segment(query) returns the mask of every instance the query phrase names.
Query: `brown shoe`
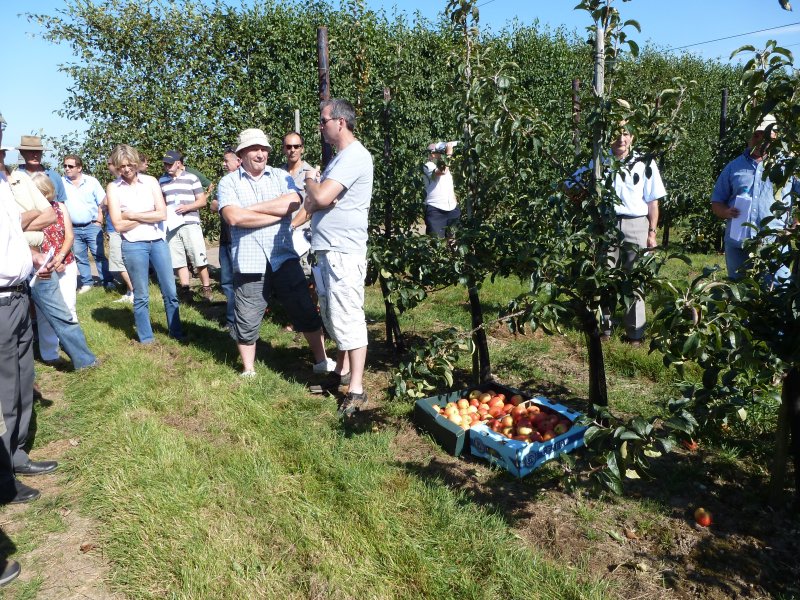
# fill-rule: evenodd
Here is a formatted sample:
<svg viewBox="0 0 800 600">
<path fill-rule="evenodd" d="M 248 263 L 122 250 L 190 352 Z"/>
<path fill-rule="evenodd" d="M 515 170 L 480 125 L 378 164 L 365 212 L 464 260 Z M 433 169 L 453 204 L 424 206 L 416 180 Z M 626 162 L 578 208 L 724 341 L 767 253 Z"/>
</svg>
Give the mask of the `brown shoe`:
<svg viewBox="0 0 800 600">
<path fill-rule="evenodd" d="M 204 300 L 208 302 L 211 302 L 213 298 L 213 290 L 211 286 L 201 286 L 201 295 Z"/>
<path fill-rule="evenodd" d="M 642 339 L 633 339 L 626 337 L 622 339 L 624 342 L 633 347 L 640 347 L 642 344 Z"/>
</svg>

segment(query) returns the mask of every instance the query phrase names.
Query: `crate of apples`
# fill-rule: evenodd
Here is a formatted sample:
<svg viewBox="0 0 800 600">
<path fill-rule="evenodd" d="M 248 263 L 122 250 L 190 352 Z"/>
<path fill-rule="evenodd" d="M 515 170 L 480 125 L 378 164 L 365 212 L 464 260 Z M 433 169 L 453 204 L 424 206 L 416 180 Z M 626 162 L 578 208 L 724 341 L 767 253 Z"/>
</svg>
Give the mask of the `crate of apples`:
<svg viewBox="0 0 800 600">
<path fill-rule="evenodd" d="M 473 455 L 482 457 L 500 466 L 519 477 L 525 476 L 545 462 L 563 453 L 571 451 L 583 445 L 583 437 L 586 427 L 576 425 L 575 421 L 580 413 L 542 397 L 526 398 L 520 393 L 511 394 L 507 401 L 504 393 L 490 394 L 489 402 L 481 402 L 485 397 L 481 393 L 477 410 L 481 420 L 470 427 L 470 450 Z"/>
</svg>

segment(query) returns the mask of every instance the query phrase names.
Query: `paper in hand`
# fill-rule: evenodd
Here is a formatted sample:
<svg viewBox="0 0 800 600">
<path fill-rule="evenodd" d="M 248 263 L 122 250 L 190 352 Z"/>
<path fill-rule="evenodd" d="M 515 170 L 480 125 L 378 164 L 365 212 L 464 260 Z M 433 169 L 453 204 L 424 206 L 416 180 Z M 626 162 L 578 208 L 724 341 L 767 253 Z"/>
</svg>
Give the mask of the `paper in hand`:
<svg viewBox="0 0 800 600">
<path fill-rule="evenodd" d="M 752 201 L 749 197 L 741 196 L 736 196 L 733 207 L 739 210 L 739 215 L 731 220 L 730 231 L 730 238 L 735 241 L 740 241 L 751 238 L 754 232 L 752 228 L 743 225 L 749 221 L 749 215 Z"/>
<path fill-rule="evenodd" d="M 51 247 L 47 252 L 45 256 L 45 260 L 40 267 L 36 272 L 32 278 L 29 285 L 32 287 L 37 281 L 37 276 L 44 271 L 49 263 L 53 257 L 55 252 L 54 248 Z"/>
</svg>

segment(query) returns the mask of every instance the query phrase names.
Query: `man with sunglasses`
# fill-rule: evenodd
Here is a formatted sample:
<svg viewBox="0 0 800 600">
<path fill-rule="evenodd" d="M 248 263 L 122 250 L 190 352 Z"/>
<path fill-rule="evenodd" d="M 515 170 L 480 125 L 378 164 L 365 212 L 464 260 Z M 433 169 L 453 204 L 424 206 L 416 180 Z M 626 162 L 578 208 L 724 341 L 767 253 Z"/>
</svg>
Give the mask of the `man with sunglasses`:
<svg viewBox="0 0 800 600">
<path fill-rule="evenodd" d="M 304 139 L 299 133 L 290 132 L 283 136 L 283 151 L 288 161 L 279 167 L 288 172 L 292 177 L 298 190 L 304 190 L 306 173 L 315 173 L 316 169 L 303 159 L 304 149 Z M 293 237 L 295 249 L 300 257 L 300 263 L 307 278 L 311 278 L 311 266 L 308 259 L 309 255 L 311 235 L 311 224 L 304 209 L 301 205 L 293 215 L 292 224 L 294 231 Z"/>
<path fill-rule="evenodd" d="M 66 192 L 66 207 L 72 222 L 74 235 L 73 250 L 77 263 L 79 274 L 79 293 L 85 293 L 93 288 L 93 280 L 89 259 L 89 252 L 93 257 L 98 271 L 102 278 L 104 287 L 113 287 L 113 277 L 110 272 L 104 246 L 103 233 L 103 215 L 102 206 L 105 199 L 105 191 L 97 179 L 83 173 L 83 161 L 78 155 L 71 154 L 64 157 L 62 164 L 64 171 L 63 182 Z"/>
<path fill-rule="evenodd" d="M 367 353 L 368 336 L 364 308 L 364 284 L 366 275 L 368 232 L 368 214 L 371 201 L 373 182 L 373 159 L 369 152 L 354 135 L 356 117 L 353 106 L 344 99 L 331 99 L 321 103 L 320 131 L 324 139 L 335 147 L 337 152 L 317 182 L 316 173 L 306 173 L 304 209 L 311 215 L 313 232 L 311 248 L 315 253 L 321 275 L 321 284 L 318 290 L 322 317 L 329 334 L 335 339 L 338 349 L 337 362 L 332 383 L 341 382 L 349 372 L 349 390 L 337 410 L 341 417 L 351 417 L 367 405 L 367 395 L 363 388 L 363 377 Z"/>
</svg>

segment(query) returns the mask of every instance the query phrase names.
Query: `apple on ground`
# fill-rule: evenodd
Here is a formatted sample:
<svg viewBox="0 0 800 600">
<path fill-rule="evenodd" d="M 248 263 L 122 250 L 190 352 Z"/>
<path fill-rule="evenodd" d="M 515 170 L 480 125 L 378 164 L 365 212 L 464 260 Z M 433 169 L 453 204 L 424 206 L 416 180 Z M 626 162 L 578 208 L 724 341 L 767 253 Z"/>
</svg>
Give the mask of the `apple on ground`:
<svg viewBox="0 0 800 600">
<path fill-rule="evenodd" d="M 712 522 L 712 518 L 711 513 L 704 508 L 700 507 L 695 510 L 694 516 L 696 523 L 702 527 L 706 527 L 710 526 Z"/>
</svg>

